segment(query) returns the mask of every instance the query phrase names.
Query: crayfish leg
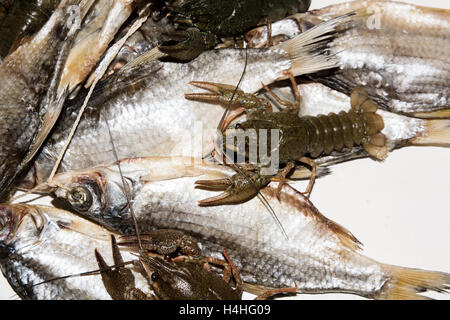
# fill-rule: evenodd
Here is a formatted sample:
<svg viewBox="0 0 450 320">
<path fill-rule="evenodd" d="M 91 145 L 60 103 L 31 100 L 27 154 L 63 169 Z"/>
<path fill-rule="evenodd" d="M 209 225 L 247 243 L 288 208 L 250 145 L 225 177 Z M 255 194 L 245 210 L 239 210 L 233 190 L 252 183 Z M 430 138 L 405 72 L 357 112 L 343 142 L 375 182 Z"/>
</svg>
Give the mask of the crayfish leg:
<svg viewBox="0 0 450 320">
<path fill-rule="evenodd" d="M 243 291 L 243 282 L 239 272 L 237 268 L 231 258 L 224 249 L 222 253 L 226 261 L 216 258 L 211 257 L 205 258 L 207 262 L 213 264 L 221 266 L 224 268 L 223 275 L 223 280 L 228 283 L 229 283 L 231 279 L 231 274 L 235 281 L 235 291 L 237 295 L 241 296 Z"/>
<path fill-rule="evenodd" d="M 286 177 L 289 173 L 295 166 L 295 162 L 291 161 L 292 162 L 288 162 L 286 166 L 279 172 L 279 177 L 278 177 L 272 180 L 279 180 L 278 185 L 276 193 L 276 196 L 279 201 L 281 201 L 281 196 L 280 198 L 282 188 L 283 186 L 286 182 Z"/>
<path fill-rule="evenodd" d="M 311 159 L 307 157 L 303 157 L 299 159 L 299 161 L 308 165 L 311 166 L 312 171 L 308 185 L 304 193 L 307 198 L 309 198 L 312 188 L 314 184 L 317 170 L 317 166 L 313 159 Z"/>
<path fill-rule="evenodd" d="M 301 98 L 296 81 L 294 76 L 291 71 L 287 71 L 283 74 L 287 75 L 290 80 L 294 95 L 295 99 L 294 103 L 290 101 L 281 98 L 276 94 L 267 86 L 263 83 L 262 84 L 262 85 L 267 92 L 274 98 L 277 103 L 287 108 L 281 110 L 290 113 L 297 115 L 299 111 L 301 102 Z"/>
</svg>

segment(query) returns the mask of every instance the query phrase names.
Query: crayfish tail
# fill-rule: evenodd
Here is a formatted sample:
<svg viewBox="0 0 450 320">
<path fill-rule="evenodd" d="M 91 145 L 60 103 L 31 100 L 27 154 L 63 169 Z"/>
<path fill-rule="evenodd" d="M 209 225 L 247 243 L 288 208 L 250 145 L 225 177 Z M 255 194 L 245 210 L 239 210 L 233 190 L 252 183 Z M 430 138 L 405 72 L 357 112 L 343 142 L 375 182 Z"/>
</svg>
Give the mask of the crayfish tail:
<svg viewBox="0 0 450 320">
<path fill-rule="evenodd" d="M 388 153 L 388 149 L 386 145 L 387 140 L 385 135 L 380 132 L 384 129 L 384 123 L 383 119 L 380 115 L 376 114 L 378 107 L 374 101 L 370 99 L 368 94 L 365 89 L 358 87 L 353 90 L 351 96 L 351 103 L 352 109 L 359 113 L 362 113 L 362 118 L 364 122 L 363 126 L 365 130 L 365 141 L 363 144 L 364 149 L 368 152 L 370 156 L 378 160 L 384 160 Z"/>
</svg>

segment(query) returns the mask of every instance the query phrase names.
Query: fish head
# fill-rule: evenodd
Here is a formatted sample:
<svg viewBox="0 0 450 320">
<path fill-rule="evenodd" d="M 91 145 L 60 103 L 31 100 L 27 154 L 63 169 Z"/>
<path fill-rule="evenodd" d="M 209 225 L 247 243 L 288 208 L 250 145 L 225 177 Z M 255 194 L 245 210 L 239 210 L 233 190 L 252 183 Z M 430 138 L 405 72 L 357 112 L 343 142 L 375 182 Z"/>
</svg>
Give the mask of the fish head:
<svg viewBox="0 0 450 320">
<path fill-rule="evenodd" d="M 28 277 L 24 277 L 20 272 L 27 268 L 21 268 L 24 255 L 29 248 L 39 239 L 40 230 L 42 230 L 42 217 L 38 210 L 33 210 L 30 206 L 15 204 L 0 204 L 0 267 L 4 275 L 14 290 L 21 298 L 25 299 L 33 297 L 33 292 L 27 286 Z"/>
<path fill-rule="evenodd" d="M 0 204 L 0 269 L 12 288 L 21 299 L 108 299 L 109 295 L 105 289 L 99 275 L 84 277 L 78 277 L 73 275 L 92 270 L 96 270 L 97 266 L 94 253 L 95 249 L 103 250 L 108 247 L 111 235 L 107 230 L 73 213 L 53 207 L 37 205 L 11 204 Z"/>
<path fill-rule="evenodd" d="M 9 253 L 18 251 L 25 248 L 39 240 L 40 235 L 44 227 L 46 219 L 44 215 L 35 207 L 27 205 L 15 204 L 0 204 L 0 253 L 3 257 Z"/>
<path fill-rule="evenodd" d="M 51 191 L 56 197 L 63 200 L 69 204 L 71 208 L 85 217 L 98 221 L 104 221 L 105 218 L 120 218 L 126 213 L 128 204 L 127 196 L 128 192 L 132 192 L 133 183 L 125 177 L 123 181 L 118 175 L 111 172 L 106 168 L 100 168 L 74 172 L 61 173 L 55 176 L 49 184 L 50 188 L 46 191 Z"/>
</svg>

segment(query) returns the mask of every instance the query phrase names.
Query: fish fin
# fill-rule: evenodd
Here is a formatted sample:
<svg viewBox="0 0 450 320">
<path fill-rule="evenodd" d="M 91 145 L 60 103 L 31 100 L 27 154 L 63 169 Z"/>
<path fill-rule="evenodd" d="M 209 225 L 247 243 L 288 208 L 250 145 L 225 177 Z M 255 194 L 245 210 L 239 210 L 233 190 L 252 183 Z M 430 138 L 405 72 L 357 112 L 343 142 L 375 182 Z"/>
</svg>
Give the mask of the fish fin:
<svg viewBox="0 0 450 320">
<path fill-rule="evenodd" d="M 194 163 L 199 159 L 185 157 L 175 157 L 171 158 L 166 158 L 170 163 L 170 170 L 169 170 L 163 166 L 156 168 L 149 167 L 147 171 L 150 171 L 150 173 L 141 175 L 139 180 L 144 183 L 149 182 L 170 180 L 179 178 L 184 177 L 198 177 L 203 175 L 207 173 L 210 176 L 216 176 L 220 178 L 226 177 L 224 173 L 220 171 L 220 167 L 216 165 L 212 164 L 199 166 Z M 160 159 L 165 159 L 165 157 L 161 157 Z M 158 157 L 156 157 L 150 157 L 154 159 Z M 129 161 L 133 161 L 133 159 L 129 159 Z"/>
<path fill-rule="evenodd" d="M 25 164 L 29 163 L 36 154 L 44 142 L 60 115 L 63 105 L 68 94 L 67 90 L 55 101 L 50 102 L 46 113 L 43 119 L 42 124 L 40 130 L 35 138 L 31 147 L 27 155 L 21 163 Z"/>
<path fill-rule="evenodd" d="M 322 218 L 331 230 L 334 231 L 337 236 L 342 244 L 346 247 L 351 250 L 356 251 L 361 249 L 362 243 L 347 229 L 333 221 L 327 218 L 322 215 Z"/>
<path fill-rule="evenodd" d="M 191 170 L 188 169 L 183 172 L 177 173 L 168 173 L 160 172 L 156 174 L 152 172 L 152 173 L 144 175 L 141 176 L 139 180 L 140 182 L 144 183 L 158 181 L 163 181 L 175 179 L 185 177 L 195 177 L 200 176 L 203 174 L 201 171 L 193 169 Z"/>
<path fill-rule="evenodd" d="M 411 114 L 415 117 L 422 118 L 431 118 L 450 119 L 450 109 L 446 109 L 442 110 L 427 112 L 418 112 Z"/>
<path fill-rule="evenodd" d="M 340 63 L 338 58 L 334 55 L 330 55 L 328 50 L 326 50 L 328 44 L 333 38 L 332 33 L 336 31 L 339 27 L 348 22 L 355 13 L 351 12 L 337 17 L 325 22 L 321 23 L 316 26 L 297 36 L 276 46 L 276 48 L 286 51 L 291 61 L 291 72 L 296 76 L 300 75 L 338 67 Z"/>
<path fill-rule="evenodd" d="M 450 289 L 450 274 L 441 272 L 429 271 L 418 269 L 414 269 L 388 265 L 384 265 L 384 268 L 392 274 L 391 279 L 387 281 L 379 292 L 375 295 L 374 299 L 399 300 L 427 300 L 431 298 L 419 294 L 420 292 L 424 292 L 429 290 L 444 293 Z"/>
<path fill-rule="evenodd" d="M 296 167 L 294 172 L 289 176 L 289 180 L 297 180 L 310 179 L 311 174 L 311 170 L 305 167 L 301 166 L 297 167 Z M 317 167 L 316 178 L 317 178 L 325 176 L 331 174 L 331 169 L 323 166 L 319 166 Z"/>
<path fill-rule="evenodd" d="M 275 289 L 275 288 L 249 283 L 244 282 L 242 285 L 243 285 L 243 290 L 250 293 L 258 296 L 268 291 L 268 290 Z"/>
<path fill-rule="evenodd" d="M 353 251 L 360 250 L 362 245 L 362 243 L 347 229 L 322 215 L 316 207 L 300 192 L 288 184 L 284 184 L 280 196 L 281 201 L 289 204 L 295 207 L 299 208 L 299 212 L 316 220 L 331 232 L 336 235 L 343 246 Z M 265 188 L 260 191 L 269 198 L 276 198 L 277 183 L 272 182 Z"/>
<path fill-rule="evenodd" d="M 138 68 L 147 64 L 152 61 L 156 61 L 163 57 L 166 57 L 167 55 L 163 53 L 156 47 L 146 52 L 135 58 L 135 59 L 128 63 L 124 66 L 125 70 L 129 69 Z"/>
<path fill-rule="evenodd" d="M 441 119 L 439 120 L 426 120 L 424 125 L 426 129 L 420 134 L 409 141 L 412 145 L 422 145 L 433 146 L 450 147 L 450 120 Z"/>
</svg>

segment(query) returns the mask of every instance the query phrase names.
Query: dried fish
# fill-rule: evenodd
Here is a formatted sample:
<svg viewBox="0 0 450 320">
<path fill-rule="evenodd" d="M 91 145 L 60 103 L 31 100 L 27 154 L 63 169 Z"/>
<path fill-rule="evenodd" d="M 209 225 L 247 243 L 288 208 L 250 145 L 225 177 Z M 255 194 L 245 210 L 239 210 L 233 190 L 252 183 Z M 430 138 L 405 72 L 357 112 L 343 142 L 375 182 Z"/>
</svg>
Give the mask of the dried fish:
<svg viewBox="0 0 450 320">
<path fill-rule="evenodd" d="M 244 50 L 236 49 L 226 49 L 206 52 L 190 63 L 185 64 L 155 61 L 146 61 L 146 57 L 138 59 L 97 85 L 77 130 L 61 164 L 61 171 L 85 168 L 114 161 L 105 120 L 111 123 L 112 135 L 118 150 L 119 158 L 162 155 L 193 155 L 192 145 L 197 146 L 210 143 L 223 112 L 222 107 L 187 101 L 184 96 L 185 89 L 188 82 L 199 78 L 212 81 L 220 78 L 229 83 L 237 83 L 243 69 L 246 54 Z M 261 88 L 261 82 L 270 83 L 280 77 L 284 77 L 283 72 L 290 68 L 296 74 L 334 67 L 334 60 L 326 54 L 322 55 L 310 54 L 311 50 L 320 44 L 315 41 L 349 17 L 344 16 L 316 28 L 276 48 L 248 50 L 248 67 L 241 86 L 246 91 L 255 92 Z M 66 140 L 84 97 L 81 93 L 75 102 L 65 107 L 65 112 L 35 164 L 35 174 L 41 179 L 46 179 Z M 199 148 L 195 152 L 195 156 L 201 156 L 204 151 Z M 100 107 L 105 119 L 100 119 Z M 90 147 L 95 143 L 95 151 Z M 202 130 L 205 134 L 203 143 Z"/>
<path fill-rule="evenodd" d="M 82 29 L 78 34 L 75 40 L 75 44 L 71 50 L 66 62 L 59 86 L 59 93 L 67 89 L 71 92 L 76 86 L 84 81 L 99 61 L 105 52 L 109 44 L 125 21 L 129 18 L 135 7 L 135 1 L 131 0 L 127 1 L 121 0 L 102 0 L 96 2 L 92 9 L 86 17 Z"/>
<path fill-rule="evenodd" d="M 1 138 L 0 149 L 0 196 L 4 196 L 8 188 L 15 178 L 35 155 L 52 128 L 61 110 L 65 98 L 56 96 L 56 89 L 71 42 L 78 28 L 80 11 L 77 5 L 68 5 L 77 1 L 64 1 L 48 21 L 32 40 L 23 44 L 5 59 L 0 66 L 0 81 L 2 88 L 0 95 L 0 118 L 1 122 L 0 133 Z"/>
<path fill-rule="evenodd" d="M 241 205 L 210 207 L 198 207 L 198 201 L 206 196 L 206 192 L 193 187 L 194 181 L 200 177 L 208 179 L 229 176 L 233 171 L 227 167 L 195 163 L 193 159 L 179 158 L 140 158 L 121 161 L 122 171 L 132 196 L 132 206 L 142 232 L 162 228 L 175 228 L 193 236 L 200 242 L 203 255 L 220 257 L 220 251 L 225 248 L 237 266 L 245 282 L 259 286 L 280 288 L 292 286 L 294 280 L 298 286 L 298 292 L 309 293 L 342 292 L 356 294 L 375 299 L 424 298 L 417 294 L 417 289 L 442 290 L 448 288 L 450 276 L 444 273 L 436 273 L 381 264 L 360 254 L 358 240 L 347 230 L 323 216 L 310 202 L 289 185 L 284 186 L 281 193 L 281 202 L 275 201 L 271 203 L 288 235 L 289 241 L 276 229 L 263 204 L 255 198 Z M 56 176 L 47 190 L 66 200 L 84 217 L 96 220 L 106 227 L 121 233 L 134 233 L 134 225 L 128 211 L 126 198 L 116 163 L 78 172 L 64 173 Z M 269 200 L 275 198 L 276 186 L 272 184 L 262 191 Z"/>
<path fill-rule="evenodd" d="M 351 11 L 356 11 L 360 14 L 353 17 L 353 27 L 341 29 L 329 45 L 329 49 L 340 58 L 340 67 L 334 72 L 310 76 L 315 80 L 325 84 L 331 88 L 349 94 L 357 86 L 364 86 L 371 97 L 380 107 L 391 111 L 423 117 L 449 117 L 450 101 L 450 62 L 449 58 L 450 44 L 450 10 L 422 7 L 400 2 L 378 0 L 366 1 L 358 0 L 333 5 L 294 16 L 275 23 L 272 28 L 276 42 L 291 37 L 335 16 Z M 247 39 L 251 45 L 258 47 L 263 45 L 267 37 L 267 29 L 262 27 L 247 34 Z"/>
<path fill-rule="evenodd" d="M 63 210 L 45 206 L 17 205 L 0 205 L 0 218 L 2 222 L 0 233 L 0 266 L 3 273 L 14 290 L 23 299 L 53 300 L 84 299 L 111 299 L 105 289 L 99 274 L 95 275 L 73 277 L 56 280 L 51 279 L 92 271 L 98 269 L 94 253 L 95 249 L 101 250 L 106 260 L 112 261 L 110 239 L 111 233 L 95 224 Z M 145 292 L 150 293 L 145 278 L 137 271 L 135 274 L 136 286 Z M 130 253 L 123 252 L 124 258 L 128 260 L 136 260 Z"/>
</svg>

